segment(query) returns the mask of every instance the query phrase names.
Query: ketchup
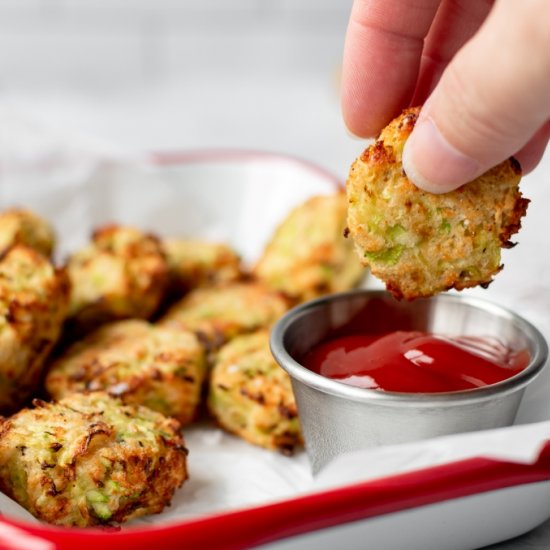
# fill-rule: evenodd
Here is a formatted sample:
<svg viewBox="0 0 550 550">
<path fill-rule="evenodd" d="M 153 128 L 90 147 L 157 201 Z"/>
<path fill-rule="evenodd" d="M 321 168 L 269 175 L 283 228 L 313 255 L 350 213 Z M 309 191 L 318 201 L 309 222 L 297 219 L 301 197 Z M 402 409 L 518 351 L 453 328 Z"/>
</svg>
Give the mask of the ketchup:
<svg viewBox="0 0 550 550">
<path fill-rule="evenodd" d="M 449 337 L 415 331 L 411 332 L 394 332 L 387 334 L 362 334 L 342 336 L 321 343 L 306 354 L 302 359 L 302 364 L 307 368 L 326 377 L 351 385 L 371 389 L 415 393 L 432 393 L 465 390 L 490 385 L 514 376 L 528 365 L 530 358 L 527 350 L 512 351 L 497 340 L 473 337 Z"/>
</svg>

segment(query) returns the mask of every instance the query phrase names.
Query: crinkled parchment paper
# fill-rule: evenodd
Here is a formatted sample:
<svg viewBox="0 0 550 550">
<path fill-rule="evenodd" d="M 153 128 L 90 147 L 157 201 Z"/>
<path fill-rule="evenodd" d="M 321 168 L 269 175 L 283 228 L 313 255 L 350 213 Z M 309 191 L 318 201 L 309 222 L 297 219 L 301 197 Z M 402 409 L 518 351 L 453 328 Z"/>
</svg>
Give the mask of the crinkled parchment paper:
<svg viewBox="0 0 550 550">
<path fill-rule="evenodd" d="M 56 134 L 15 117 L 3 116 L 4 125 L 0 129 L 0 207 L 25 206 L 36 210 L 55 223 L 60 242 L 60 258 L 83 243 L 94 226 L 106 222 L 130 223 L 161 234 L 196 236 L 225 240 L 237 248 L 249 263 L 257 257 L 275 225 L 291 207 L 312 194 L 329 191 L 331 185 L 322 175 L 293 162 L 259 157 L 253 162 L 246 156 L 228 161 L 213 157 L 181 166 L 155 164 L 145 159 L 81 137 Z M 550 438 L 550 369 L 546 369 L 527 392 L 514 427 L 359 452 L 339 457 L 313 480 L 304 452 L 286 457 L 253 447 L 205 423 L 185 430 L 191 478 L 175 496 L 172 506 L 160 514 L 133 523 L 160 523 L 278 500 L 298 494 L 476 456 L 484 456 L 528 463 L 535 460 L 543 443 Z M 487 292 L 480 289 L 468 291 L 513 309 L 532 322 L 550 339 L 550 255 L 546 238 L 550 230 L 550 219 L 545 213 L 550 197 L 550 186 L 531 178 L 523 185 L 524 193 L 533 200 L 523 227 L 517 238 L 521 245 L 504 253 L 505 268 Z M 0 510 L 4 514 L 32 520 L 29 514 L 0 494 Z"/>
</svg>

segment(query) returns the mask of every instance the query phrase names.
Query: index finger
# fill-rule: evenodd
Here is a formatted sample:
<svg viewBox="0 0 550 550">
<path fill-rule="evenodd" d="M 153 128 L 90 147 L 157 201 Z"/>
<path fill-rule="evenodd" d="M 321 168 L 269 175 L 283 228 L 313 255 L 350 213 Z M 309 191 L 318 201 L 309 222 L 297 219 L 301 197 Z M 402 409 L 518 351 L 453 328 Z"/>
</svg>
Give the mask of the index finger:
<svg viewBox="0 0 550 550">
<path fill-rule="evenodd" d="M 374 136 L 410 102 L 417 81 L 424 39 L 435 16 L 441 0 L 355 0 L 352 9 L 345 42 L 342 79 L 342 109 L 345 123 L 353 134 L 364 137 Z"/>
</svg>

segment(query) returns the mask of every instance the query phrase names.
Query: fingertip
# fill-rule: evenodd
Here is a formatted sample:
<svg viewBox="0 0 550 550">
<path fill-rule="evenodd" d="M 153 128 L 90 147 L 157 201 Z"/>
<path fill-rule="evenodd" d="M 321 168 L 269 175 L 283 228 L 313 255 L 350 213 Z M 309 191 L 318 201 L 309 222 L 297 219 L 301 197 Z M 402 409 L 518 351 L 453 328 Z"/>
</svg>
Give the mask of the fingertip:
<svg viewBox="0 0 550 550">
<path fill-rule="evenodd" d="M 417 187 L 428 192 L 439 194 L 449 192 L 474 179 L 484 171 L 478 161 L 464 154 L 451 145 L 439 130 L 431 118 L 421 115 L 404 147 L 402 159 L 403 167 L 407 176 Z"/>
<path fill-rule="evenodd" d="M 424 38 L 428 31 L 441 0 L 425 0 L 403 11 L 402 0 L 356 0 L 353 5 L 345 40 L 342 70 L 341 105 L 345 123 L 351 133 L 362 138 L 374 137 L 409 103 L 415 88 L 419 70 Z"/>
<path fill-rule="evenodd" d="M 371 137 L 368 132 L 368 128 L 366 128 L 365 123 L 366 117 L 362 116 L 361 111 L 354 108 L 349 104 L 350 102 L 346 100 L 344 96 L 342 96 L 341 109 L 344 125 L 347 135 L 353 139 L 359 140 Z"/>
<path fill-rule="evenodd" d="M 347 136 L 352 139 L 356 141 L 363 141 L 368 138 L 367 136 L 363 136 L 359 135 L 351 130 L 349 126 L 346 123 L 344 126 Z"/>
<path fill-rule="evenodd" d="M 364 87 L 361 82 L 358 82 L 356 75 L 351 75 L 346 81 L 342 90 L 341 103 L 341 109 L 344 122 L 347 132 L 350 136 L 356 139 L 364 139 L 376 137 L 388 121 L 380 118 L 380 112 L 377 108 L 375 100 L 371 97 L 369 102 L 365 97 L 361 91 Z"/>
<path fill-rule="evenodd" d="M 453 189 L 447 189 L 440 184 L 435 183 L 426 178 L 418 169 L 411 154 L 411 149 L 407 145 L 408 141 L 404 147 L 402 155 L 402 163 L 404 172 L 407 177 L 415 186 L 424 191 L 435 194 L 442 194 Z"/>
<path fill-rule="evenodd" d="M 537 167 L 545 153 L 550 137 L 550 120 L 541 128 L 521 150 L 514 154 L 514 156 L 519 162 L 524 175 L 529 173 Z"/>
</svg>

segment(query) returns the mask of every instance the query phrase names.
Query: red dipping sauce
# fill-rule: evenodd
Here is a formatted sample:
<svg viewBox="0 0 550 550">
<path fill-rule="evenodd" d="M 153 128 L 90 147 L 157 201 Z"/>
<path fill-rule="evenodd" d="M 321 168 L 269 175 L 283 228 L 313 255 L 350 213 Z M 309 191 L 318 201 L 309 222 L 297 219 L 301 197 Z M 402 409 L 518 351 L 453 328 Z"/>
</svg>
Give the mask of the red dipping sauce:
<svg viewBox="0 0 550 550">
<path fill-rule="evenodd" d="M 364 388 L 397 392 L 418 393 L 434 393 L 466 390 L 494 384 L 515 375 L 527 367 L 530 357 L 527 350 L 513 351 L 496 340 L 473 337 L 449 337 L 415 331 L 411 332 L 394 332 L 387 334 L 352 335 L 335 338 L 321 343 L 306 354 L 301 361 L 305 367 L 321 375 L 347 384 Z"/>
</svg>

